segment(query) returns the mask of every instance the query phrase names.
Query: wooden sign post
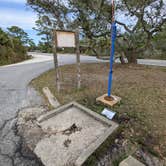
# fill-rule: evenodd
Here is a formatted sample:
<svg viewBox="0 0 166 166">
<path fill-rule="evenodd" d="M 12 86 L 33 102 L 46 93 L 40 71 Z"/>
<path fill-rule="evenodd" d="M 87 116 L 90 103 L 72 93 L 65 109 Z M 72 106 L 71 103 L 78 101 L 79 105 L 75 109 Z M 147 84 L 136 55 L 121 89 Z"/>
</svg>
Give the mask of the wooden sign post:
<svg viewBox="0 0 166 166">
<path fill-rule="evenodd" d="M 56 81 L 57 91 L 60 92 L 60 77 L 58 64 L 57 49 L 57 34 L 55 29 L 53 32 L 53 49 L 54 63 L 56 76 L 55 77 Z"/>
<path fill-rule="evenodd" d="M 77 30 L 75 34 L 75 40 L 76 50 L 77 64 L 77 88 L 80 89 L 81 87 L 81 77 L 80 62 L 80 51 L 79 46 L 80 48 L 79 41 L 79 31 Z"/>
<path fill-rule="evenodd" d="M 58 47 L 61 48 L 65 47 L 70 48 L 75 48 L 76 50 L 76 54 L 77 70 L 77 88 L 80 89 L 81 85 L 81 80 L 80 61 L 80 57 L 79 40 L 79 31 L 77 30 L 76 32 L 74 31 L 55 30 L 54 29 L 53 36 L 53 48 L 54 58 L 54 62 L 56 74 L 56 82 L 58 93 L 60 90 L 60 79 L 58 67 L 57 49 Z"/>
</svg>

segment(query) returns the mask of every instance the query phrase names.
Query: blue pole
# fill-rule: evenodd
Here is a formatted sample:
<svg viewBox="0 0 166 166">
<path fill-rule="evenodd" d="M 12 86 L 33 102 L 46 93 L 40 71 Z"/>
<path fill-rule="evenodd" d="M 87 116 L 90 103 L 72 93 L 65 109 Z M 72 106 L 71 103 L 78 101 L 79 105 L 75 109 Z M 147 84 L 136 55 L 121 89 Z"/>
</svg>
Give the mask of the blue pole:
<svg viewBox="0 0 166 166">
<path fill-rule="evenodd" d="M 117 23 L 113 22 L 111 27 L 112 31 L 111 40 L 111 48 L 110 63 L 110 69 L 109 73 L 108 88 L 108 96 L 110 97 L 111 96 L 112 88 L 112 78 L 113 70 L 112 72 L 113 67 L 114 57 L 115 50 L 115 46 L 116 32 L 116 24 Z"/>
</svg>

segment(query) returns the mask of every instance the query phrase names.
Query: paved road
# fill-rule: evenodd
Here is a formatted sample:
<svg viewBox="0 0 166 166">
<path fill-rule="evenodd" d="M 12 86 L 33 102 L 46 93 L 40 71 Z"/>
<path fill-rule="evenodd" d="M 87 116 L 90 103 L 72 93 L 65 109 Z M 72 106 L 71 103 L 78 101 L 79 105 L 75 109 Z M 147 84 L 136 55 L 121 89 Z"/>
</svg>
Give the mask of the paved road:
<svg viewBox="0 0 166 166">
<path fill-rule="evenodd" d="M 155 66 L 161 66 L 166 67 L 166 60 L 160 60 L 146 59 L 138 59 L 138 64 L 150 65 Z"/>
<path fill-rule="evenodd" d="M 34 54 L 33 52 L 29 52 L 29 54 L 35 56 L 35 59 L 33 59 L 26 61 L 26 64 L 31 63 L 33 63 L 40 62 L 53 60 L 52 54 L 46 53 L 36 53 Z M 166 60 L 149 59 L 138 59 L 138 64 L 148 65 L 157 66 L 161 66 L 166 67 Z M 119 59 L 118 59 L 114 62 L 120 63 Z M 25 62 L 20 62 L 22 63 L 18 63 L 20 64 L 25 63 Z M 108 61 L 110 60 L 106 60 L 104 61 Z M 94 59 L 93 56 L 92 59 Z M 61 55 L 63 55 L 62 53 Z M 108 57 L 107 59 L 109 59 Z M 127 62 L 127 59 L 126 60 Z"/>
<path fill-rule="evenodd" d="M 49 69 L 53 68 L 52 56 L 48 59 L 44 55 L 42 60 L 37 58 L 27 62 L 16 64 L 18 65 L 12 65 L 0 67 L 0 166 L 36 166 L 41 164 L 37 163 L 32 156 L 25 156 L 21 151 L 21 138 L 17 134 L 15 127 L 17 114 L 20 108 L 31 105 L 29 101 L 28 84 L 31 80 L 39 75 L 45 71 L 49 70 Z M 58 58 L 60 65 L 69 64 L 75 63 L 76 56 L 72 55 L 63 55 Z M 83 56 L 81 58 L 82 62 L 95 62 L 100 61 L 93 57 Z"/>
<path fill-rule="evenodd" d="M 150 59 L 138 59 L 137 63 L 140 64 L 144 65 L 157 66 L 166 67 L 166 60 L 162 60 Z M 120 60 L 118 59 L 117 58 L 116 63 L 120 63 Z M 126 59 L 125 59 L 126 61 L 128 60 Z"/>
</svg>

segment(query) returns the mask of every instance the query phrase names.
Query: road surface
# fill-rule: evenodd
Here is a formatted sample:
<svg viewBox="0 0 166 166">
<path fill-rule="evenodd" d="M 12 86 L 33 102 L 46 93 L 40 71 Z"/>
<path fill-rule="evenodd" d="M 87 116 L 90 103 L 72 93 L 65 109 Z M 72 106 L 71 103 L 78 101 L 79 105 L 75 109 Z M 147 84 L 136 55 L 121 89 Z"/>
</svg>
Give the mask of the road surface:
<svg viewBox="0 0 166 166">
<path fill-rule="evenodd" d="M 160 60 L 146 59 L 138 59 L 138 64 L 148 65 L 157 66 L 166 67 L 166 60 Z"/>
<path fill-rule="evenodd" d="M 162 60 L 152 59 L 137 59 L 137 63 L 139 64 L 146 65 L 155 66 L 166 67 L 166 60 Z M 120 63 L 120 60 L 118 59 L 117 58 L 115 62 L 117 63 Z M 124 60 L 127 61 L 127 59 Z"/>
<path fill-rule="evenodd" d="M 4 66 L 0 67 L 0 166 L 34 166 L 41 165 L 31 156 L 26 156 L 21 152 L 21 148 L 22 144 L 21 139 L 17 134 L 16 127 L 16 122 L 17 114 L 20 108 L 28 106 L 32 104 L 29 99 L 28 86 L 29 82 L 34 78 L 46 71 L 53 68 L 53 60 L 52 56 L 47 56 L 43 55 L 39 58 L 38 54 L 34 54 L 36 58 L 21 63 L 12 65 Z M 75 63 L 76 56 L 72 55 L 63 55 L 58 57 L 60 65 L 69 64 Z M 82 62 L 95 62 L 99 61 L 94 57 L 84 56 L 80 58 Z"/>
<path fill-rule="evenodd" d="M 29 96 L 28 85 L 31 80 L 39 75 L 44 72 L 52 68 L 53 68 L 53 58 L 51 54 L 43 54 L 29 53 L 34 55 L 35 58 L 17 64 L 5 66 L 0 67 L 0 166 L 37 166 L 41 164 L 32 156 L 25 156 L 21 150 L 22 144 L 20 136 L 17 135 L 16 126 L 17 114 L 20 108 L 33 105 L 30 99 L 31 92 Z M 76 56 L 72 55 L 62 55 L 58 57 L 59 65 L 70 64 L 75 63 Z M 166 61 L 150 60 L 142 60 L 137 62 L 141 64 L 155 65 L 162 66 L 166 66 Z M 102 60 L 98 60 L 94 57 L 85 56 L 81 56 L 81 61 L 90 63 L 91 62 L 98 62 Z"/>
</svg>

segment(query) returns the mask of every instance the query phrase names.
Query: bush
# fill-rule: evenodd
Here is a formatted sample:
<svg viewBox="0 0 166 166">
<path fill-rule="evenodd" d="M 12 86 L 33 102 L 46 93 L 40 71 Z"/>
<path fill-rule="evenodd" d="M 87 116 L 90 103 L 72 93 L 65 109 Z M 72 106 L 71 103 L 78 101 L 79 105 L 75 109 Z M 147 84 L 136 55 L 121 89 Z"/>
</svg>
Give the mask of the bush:
<svg viewBox="0 0 166 166">
<path fill-rule="evenodd" d="M 4 65 L 18 62 L 22 61 L 28 58 L 27 54 L 26 53 L 26 49 L 23 45 L 19 39 L 13 37 L 9 37 L 7 33 L 5 33 L 1 28 L 0 30 L 0 65 Z"/>
</svg>

